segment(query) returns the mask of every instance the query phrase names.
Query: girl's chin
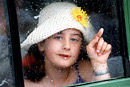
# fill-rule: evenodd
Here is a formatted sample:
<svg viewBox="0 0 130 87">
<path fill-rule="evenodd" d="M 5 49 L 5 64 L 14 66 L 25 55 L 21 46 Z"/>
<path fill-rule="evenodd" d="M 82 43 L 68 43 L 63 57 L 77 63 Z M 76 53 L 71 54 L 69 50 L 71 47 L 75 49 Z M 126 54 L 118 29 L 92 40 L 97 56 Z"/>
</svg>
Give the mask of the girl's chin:
<svg viewBox="0 0 130 87">
<path fill-rule="evenodd" d="M 63 63 L 58 65 L 57 66 L 57 67 L 62 68 L 68 68 L 72 66 L 74 64 Z"/>
</svg>

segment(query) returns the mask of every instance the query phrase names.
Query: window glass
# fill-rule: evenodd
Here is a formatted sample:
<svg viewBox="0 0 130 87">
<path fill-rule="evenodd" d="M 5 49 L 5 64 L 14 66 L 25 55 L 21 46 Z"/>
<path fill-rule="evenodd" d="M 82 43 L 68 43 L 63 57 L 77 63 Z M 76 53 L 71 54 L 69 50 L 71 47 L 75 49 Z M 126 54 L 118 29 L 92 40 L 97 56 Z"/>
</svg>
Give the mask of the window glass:
<svg viewBox="0 0 130 87">
<path fill-rule="evenodd" d="M 40 1 L 32 0 L 16 0 L 17 10 L 17 15 L 18 19 L 19 29 L 20 42 L 22 43 L 33 30 L 39 26 L 41 26 L 40 25 L 39 21 L 38 23 L 39 13 L 42 9 L 44 7 L 54 2 L 70 2 L 74 3 L 80 7 L 82 7 L 84 11 L 86 11 L 88 15 L 90 20 L 89 20 L 92 26 L 95 33 L 95 34 L 92 33 L 90 34 L 91 38 L 89 39 L 92 39 L 94 35 L 98 32 L 100 28 L 104 28 L 104 32 L 102 36 L 104 40 L 108 43 L 112 45 L 112 50 L 108 60 L 108 65 L 111 78 L 120 77 L 124 77 L 124 73 L 121 50 L 121 45 L 119 28 L 120 30 L 119 23 L 120 19 L 118 13 L 118 9 L 117 0 L 94 0 L 96 1 L 90 0 L 38 0 Z M 45 60 L 39 59 L 36 60 L 40 61 L 37 65 L 35 58 L 26 54 L 29 52 L 22 49 L 21 48 L 21 53 L 23 58 L 24 76 L 25 79 L 30 79 L 32 83 L 31 84 L 37 80 L 35 79 L 37 79 L 41 80 L 45 75 L 46 74 L 42 72 L 43 67 L 44 69 L 45 67 L 44 63 L 41 67 L 40 63 L 43 64 L 41 63 Z M 87 57 L 87 53 L 82 55 L 80 56 L 84 57 Z M 78 74 L 82 74 L 84 71 L 77 70 L 79 71 Z M 56 37 L 56 39 L 63 39 L 60 37 Z M 33 50 L 36 54 L 37 56 L 37 50 Z M 34 45 L 34 48 L 38 46 L 36 45 Z M 72 78 L 76 78 L 77 77 L 73 76 Z M 82 57 L 80 60 L 84 60 Z M 51 80 L 49 81 L 53 82 L 53 80 Z M 32 53 L 29 50 L 30 54 Z M 46 78 L 50 78 L 48 77 L 46 76 Z M 82 66 L 84 64 L 83 62 Z M 38 70 L 40 70 L 42 71 L 38 71 Z M 84 76 L 83 80 L 85 78 Z M 87 81 L 85 82 L 90 82 L 88 81 Z M 40 30 L 39 33 L 41 32 Z M 55 34 L 54 37 L 55 39 Z M 31 51 L 33 48 L 32 46 L 32 48 Z M 40 55 L 39 58 L 41 57 Z M 46 16 L 48 16 L 47 14 Z M 48 33 L 50 33 L 49 31 Z M 33 38 L 35 38 L 34 36 Z M 34 63 L 34 67 L 33 65 Z M 37 76 L 36 74 L 37 72 Z M 73 74 L 75 75 L 77 74 Z M 70 85 L 69 83 L 68 85 Z M 44 44 L 44 41 L 43 42 Z M 48 48 L 49 50 L 49 47 Z"/>
<path fill-rule="evenodd" d="M 6 87 L 4 86 L 9 87 L 12 85 L 12 76 L 10 66 L 10 62 L 8 48 L 8 40 L 6 32 L 6 30 L 8 27 L 7 28 L 7 23 L 6 18 L 7 18 L 5 14 L 7 14 L 7 10 L 6 7 L 3 6 L 7 6 L 3 4 L 6 4 L 2 1 L 4 0 L 0 0 L 0 87 Z"/>
</svg>

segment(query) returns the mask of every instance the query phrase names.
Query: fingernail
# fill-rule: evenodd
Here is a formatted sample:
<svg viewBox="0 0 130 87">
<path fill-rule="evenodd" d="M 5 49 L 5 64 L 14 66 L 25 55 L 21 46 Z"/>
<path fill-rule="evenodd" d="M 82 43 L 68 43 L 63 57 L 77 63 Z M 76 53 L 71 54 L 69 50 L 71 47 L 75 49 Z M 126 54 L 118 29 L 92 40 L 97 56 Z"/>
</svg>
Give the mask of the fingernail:
<svg viewBox="0 0 130 87">
<path fill-rule="evenodd" d="M 102 27 L 101 29 L 102 33 L 104 30 Z"/>
<path fill-rule="evenodd" d="M 97 50 L 97 53 L 101 52 L 99 51 L 101 50 Z"/>
</svg>

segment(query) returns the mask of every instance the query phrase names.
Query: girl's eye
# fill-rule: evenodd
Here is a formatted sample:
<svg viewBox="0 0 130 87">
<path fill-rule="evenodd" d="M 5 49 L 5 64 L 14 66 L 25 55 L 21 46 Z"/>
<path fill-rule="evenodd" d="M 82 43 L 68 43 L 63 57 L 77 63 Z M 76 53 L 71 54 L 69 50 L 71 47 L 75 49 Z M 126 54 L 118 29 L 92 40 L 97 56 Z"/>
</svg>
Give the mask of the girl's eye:
<svg viewBox="0 0 130 87">
<path fill-rule="evenodd" d="M 60 36 L 56 36 L 55 39 L 59 40 L 64 39 Z"/>
<path fill-rule="evenodd" d="M 72 38 L 71 41 L 78 42 L 78 39 L 74 38 Z"/>
</svg>

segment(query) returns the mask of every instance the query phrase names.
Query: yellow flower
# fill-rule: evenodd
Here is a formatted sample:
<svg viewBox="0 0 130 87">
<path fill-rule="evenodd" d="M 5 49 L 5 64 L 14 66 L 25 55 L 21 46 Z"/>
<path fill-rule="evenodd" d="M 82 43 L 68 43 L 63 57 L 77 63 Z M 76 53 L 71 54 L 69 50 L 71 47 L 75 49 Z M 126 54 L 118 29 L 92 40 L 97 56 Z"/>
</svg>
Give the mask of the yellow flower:
<svg viewBox="0 0 130 87">
<path fill-rule="evenodd" d="M 73 17 L 81 24 L 86 28 L 87 26 L 87 20 L 88 22 L 87 18 L 88 18 L 86 11 L 84 11 L 80 8 L 82 7 L 77 7 L 77 9 L 73 8 L 72 11 Z"/>
</svg>

